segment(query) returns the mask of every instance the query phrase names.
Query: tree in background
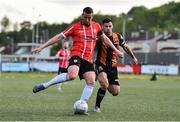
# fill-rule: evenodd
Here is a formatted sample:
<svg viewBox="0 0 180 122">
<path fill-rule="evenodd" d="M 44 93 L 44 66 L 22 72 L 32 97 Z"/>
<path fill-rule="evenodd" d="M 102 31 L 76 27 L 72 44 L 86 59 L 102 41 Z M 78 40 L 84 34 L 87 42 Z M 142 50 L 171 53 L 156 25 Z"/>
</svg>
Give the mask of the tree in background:
<svg viewBox="0 0 180 122">
<path fill-rule="evenodd" d="M 4 16 L 1 21 L 2 30 L 0 31 L 5 32 L 6 32 L 8 28 L 10 25 L 10 21 L 8 17 Z"/>
</svg>

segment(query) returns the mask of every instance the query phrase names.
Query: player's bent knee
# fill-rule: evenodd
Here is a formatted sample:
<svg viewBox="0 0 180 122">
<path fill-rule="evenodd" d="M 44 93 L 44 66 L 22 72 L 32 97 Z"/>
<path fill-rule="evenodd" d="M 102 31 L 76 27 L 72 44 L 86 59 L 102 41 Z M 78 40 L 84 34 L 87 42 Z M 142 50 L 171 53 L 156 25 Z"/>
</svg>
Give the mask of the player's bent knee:
<svg viewBox="0 0 180 122">
<path fill-rule="evenodd" d="M 69 80 L 74 80 L 77 76 L 78 75 L 69 75 Z"/>
<path fill-rule="evenodd" d="M 108 91 L 114 96 L 118 96 L 120 94 L 120 90 L 116 90 L 112 91 Z"/>
<path fill-rule="evenodd" d="M 118 96 L 119 94 L 119 92 L 115 92 L 117 93 L 112 93 L 113 96 Z"/>
<path fill-rule="evenodd" d="M 109 83 L 107 81 L 106 83 L 104 79 L 103 81 L 99 81 L 99 83 L 101 87 L 101 89 L 106 90 L 108 89 L 109 85 Z"/>
<path fill-rule="evenodd" d="M 95 81 L 87 81 L 87 85 L 94 86 L 95 85 Z"/>
<path fill-rule="evenodd" d="M 101 84 L 101 88 L 105 90 L 109 89 L 108 88 L 108 84 Z"/>
<path fill-rule="evenodd" d="M 120 86 L 116 85 L 113 85 L 111 84 L 108 89 L 109 92 L 114 96 L 118 96 L 120 93 Z"/>
</svg>

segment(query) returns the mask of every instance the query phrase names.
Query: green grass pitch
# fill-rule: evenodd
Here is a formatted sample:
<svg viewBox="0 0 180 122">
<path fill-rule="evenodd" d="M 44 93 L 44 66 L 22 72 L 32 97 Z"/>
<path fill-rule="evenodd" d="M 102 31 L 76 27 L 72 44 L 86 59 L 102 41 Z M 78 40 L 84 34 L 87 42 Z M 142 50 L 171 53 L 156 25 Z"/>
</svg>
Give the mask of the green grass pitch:
<svg viewBox="0 0 180 122">
<path fill-rule="evenodd" d="M 101 106 L 101 113 L 94 113 L 93 108 L 95 101 L 96 93 L 99 86 L 98 82 L 96 82 L 93 94 L 88 103 L 89 107 L 89 116 L 81 115 L 73 115 L 73 106 L 74 102 L 80 98 L 81 92 L 85 83 L 83 80 L 79 82 L 78 78 L 75 80 L 62 85 L 63 90 L 60 92 L 56 90 L 55 85 L 43 91 L 36 94 L 32 94 L 32 89 L 34 85 L 47 81 L 56 75 L 52 73 L 0 73 L 0 121 L 176 121 L 180 120 L 180 76 L 158 76 L 158 81 L 150 81 L 150 75 L 120 75 L 121 85 L 121 91 L 120 95 L 115 97 L 108 93 L 107 93 Z"/>
</svg>

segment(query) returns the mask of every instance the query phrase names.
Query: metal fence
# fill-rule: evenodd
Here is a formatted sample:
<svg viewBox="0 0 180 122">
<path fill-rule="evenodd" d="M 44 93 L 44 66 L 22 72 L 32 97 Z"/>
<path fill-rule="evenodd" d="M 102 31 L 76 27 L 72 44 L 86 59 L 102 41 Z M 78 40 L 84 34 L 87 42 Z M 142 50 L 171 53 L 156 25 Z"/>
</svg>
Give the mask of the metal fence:
<svg viewBox="0 0 180 122">
<path fill-rule="evenodd" d="M 135 53 L 136 57 L 137 57 L 140 64 L 151 64 L 166 65 L 172 65 L 172 64 L 180 66 L 180 52 L 175 52 L 177 53 L 168 52 L 170 53 Z M 131 58 L 126 54 L 125 54 L 123 59 L 120 61 L 119 59 L 119 63 L 127 64 L 131 64 L 132 62 Z"/>
<path fill-rule="evenodd" d="M 178 65 L 180 68 L 180 52 L 172 53 L 174 52 L 164 53 L 166 52 L 157 53 L 153 52 L 155 53 L 135 53 L 136 57 L 138 58 L 138 62 L 141 64 L 148 64 L 165 65 Z M 0 63 L 7 62 L 30 62 L 35 60 L 36 56 L 32 57 L 26 56 L 23 57 L 22 55 L 0 55 Z M 132 64 L 132 60 L 131 60 L 130 56 L 128 56 L 125 52 L 124 58 L 123 58 L 120 60 L 118 60 L 118 63 L 123 64 Z M 54 58 L 44 59 L 42 60 L 49 61 L 55 61 L 55 58 L 53 57 Z M 40 59 L 39 57 L 38 59 Z"/>
</svg>

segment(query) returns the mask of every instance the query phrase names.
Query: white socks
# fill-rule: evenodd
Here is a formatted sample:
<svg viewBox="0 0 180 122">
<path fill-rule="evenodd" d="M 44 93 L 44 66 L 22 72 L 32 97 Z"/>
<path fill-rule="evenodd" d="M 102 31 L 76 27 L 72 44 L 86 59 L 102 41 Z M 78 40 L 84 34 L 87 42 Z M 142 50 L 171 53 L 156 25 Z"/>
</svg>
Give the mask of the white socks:
<svg viewBox="0 0 180 122">
<path fill-rule="evenodd" d="M 44 83 L 43 84 L 44 87 L 47 88 L 55 84 L 61 83 L 66 81 L 70 79 L 68 78 L 67 77 L 67 73 L 63 73 L 59 75 L 58 75 L 52 79 L 48 82 Z"/>
<path fill-rule="evenodd" d="M 58 91 L 62 91 L 61 84 L 56 84 L 56 88 Z"/>
<path fill-rule="evenodd" d="M 41 84 L 46 88 L 47 88 L 53 85 L 60 83 L 62 83 L 69 80 L 68 76 L 67 78 L 67 73 L 63 73 L 59 75 L 58 75 L 52 79 L 48 82 Z M 94 86 L 92 85 L 90 85 L 86 84 L 81 95 L 81 98 L 79 99 L 83 100 L 87 102 L 89 99 L 93 91 Z"/>
<path fill-rule="evenodd" d="M 85 86 L 80 99 L 86 101 L 86 103 L 89 99 L 93 91 L 94 86 L 90 85 L 87 85 Z"/>
</svg>

